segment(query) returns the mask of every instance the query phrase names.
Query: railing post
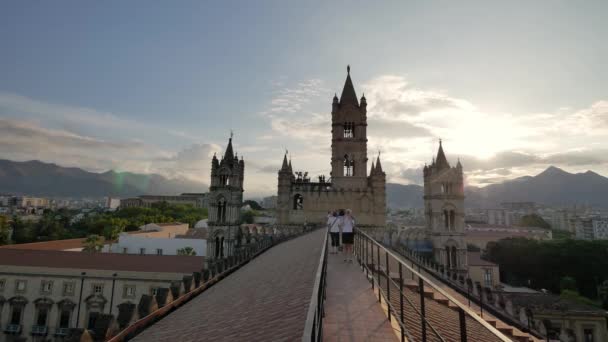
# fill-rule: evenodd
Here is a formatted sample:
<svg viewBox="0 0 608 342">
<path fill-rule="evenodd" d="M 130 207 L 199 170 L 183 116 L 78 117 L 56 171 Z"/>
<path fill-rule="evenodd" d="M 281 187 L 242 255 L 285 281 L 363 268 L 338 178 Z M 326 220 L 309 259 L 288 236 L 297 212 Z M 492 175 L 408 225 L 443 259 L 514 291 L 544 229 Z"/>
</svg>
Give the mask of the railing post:
<svg viewBox="0 0 608 342">
<path fill-rule="evenodd" d="M 390 298 L 390 274 L 389 261 L 389 257 L 388 253 L 385 251 L 386 271 L 386 275 L 387 295 L 387 300 L 386 298 L 387 303 L 387 307 L 389 307 L 388 303 L 391 303 Z M 390 309 L 388 313 L 388 317 L 389 323 L 391 320 L 391 316 Z"/>
<path fill-rule="evenodd" d="M 371 242 L 371 239 L 368 238 L 369 243 L 371 246 L 371 263 L 372 271 L 371 269 L 372 275 L 371 273 L 372 286 L 372 290 L 374 290 L 374 286 L 373 271 L 375 268 L 374 260 L 373 245 Z"/>
<path fill-rule="evenodd" d="M 378 291 L 378 299 L 381 304 L 381 299 L 380 272 L 380 268 L 381 264 L 380 257 L 379 244 L 376 243 L 377 251 L 377 261 L 378 265 L 377 270 Z"/>
<path fill-rule="evenodd" d="M 400 289 L 399 293 L 400 299 L 400 316 L 401 326 L 405 326 L 404 318 L 403 305 L 403 282 L 402 265 L 400 261 L 399 264 L 399 283 Z M 405 328 L 401 327 L 401 342 L 405 342 L 405 334 L 404 329 Z"/>
<path fill-rule="evenodd" d="M 424 286 L 424 284 L 422 278 L 419 278 L 419 282 L 420 302 L 420 310 L 421 320 L 422 338 L 422 342 L 426 342 L 426 326 L 425 307 Z"/>
<path fill-rule="evenodd" d="M 467 340 L 466 324 L 465 313 L 463 309 L 461 308 L 459 308 L 459 312 L 460 330 L 460 334 L 461 342 L 466 342 Z"/>
</svg>

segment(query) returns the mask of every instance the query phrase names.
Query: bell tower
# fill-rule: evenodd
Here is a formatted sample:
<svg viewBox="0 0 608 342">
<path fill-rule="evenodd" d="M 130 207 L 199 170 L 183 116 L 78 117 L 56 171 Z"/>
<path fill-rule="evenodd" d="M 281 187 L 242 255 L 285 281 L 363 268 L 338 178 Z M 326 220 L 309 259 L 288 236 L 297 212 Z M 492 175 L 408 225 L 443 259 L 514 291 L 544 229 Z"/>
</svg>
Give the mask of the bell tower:
<svg viewBox="0 0 608 342">
<path fill-rule="evenodd" d="M 333 99 L 332 108 L 332 142 L 331 177 L 333 186 L 338 189 L 351 188 L 356 188 L 363 189 L 367 187 L 367 125 L 366 108 L 367 104 L 364 96 L 358 101 L 350 75 L 350 66 L 347 66 L 347 76 L 340 99 L 335 95 Z"/>
<path fill-rule="evenodd" d="M 235 240 L 239 236 L 237 230 L 240 230 L 240 209 L 243 203 L 244 161 L 234 154 L 232 143 L 232 133 L 226 149 L 221 161 L 214 155 L 212 159 L 211 176 L 211 181 L 209 190 L 208 209 L 208 224 L 209 226 L 208 237 L 207 259 L 220 259 L 231 255 L 235 244 Z"/>
<path fill-rule="evenodd" d="M 437 155 L 430 166 L 425 166 L 423 170 L 424 176 L 424 200 L 427 232 L 433 243 L 433 252 L 435 261 L 449 269 L 458 270 L 465 270 L 467 266 L 466 254 L 467 248 L 465 241 L 464 206 L 464 190 L 462 165 L 459 160 L 455 167 L 451 167 L 444 153 L 441 141 Z"/>
</svg>

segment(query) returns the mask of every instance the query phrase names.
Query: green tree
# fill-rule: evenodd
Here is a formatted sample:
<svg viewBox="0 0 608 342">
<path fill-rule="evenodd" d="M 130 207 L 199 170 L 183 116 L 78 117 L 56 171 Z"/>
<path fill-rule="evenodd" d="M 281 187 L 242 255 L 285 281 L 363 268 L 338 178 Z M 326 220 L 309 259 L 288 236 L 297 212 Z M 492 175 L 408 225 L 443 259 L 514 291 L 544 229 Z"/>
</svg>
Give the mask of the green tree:
<svg viewBox="0 0 608 342">
<path fill-rule="evenodd" d="M 186 246 L 188 247 L 181 248 L 177 250 L 177 254 L 179 255 L 192 256 L 196 256 L 196 252 L 192 247 Z"/>
<path fill-rule="evenodd" d="M 560 281 L 560 293 L 566 290 L 577 292 L 578 291 L 575 279 L 569 276 L 565 276 L 567 277 L 562 277 Z"/>
<path fill-rule="evenodd" d="M 540 216 L 536 214 L 531 214 L 527 215 L 523 215 L 518 224 L 518 226 L 525 227 L 537 227 L 547 229 L 551 229 L 551 225 Z"/>
<path fill-rule="evenodd" d="M 102 236 L 96 235 L 89 235 L 83 243 L 83 252 L 89 252 L 93 253 L 100 252 L 102 249 L 104 245 L 104 239 Z"/>
<path fill-rule="evenodd" d="M 10 233 L 9 228 L 10 228 L 9 221 L 8 217 L 4 216 L 5 215 L 0 215 L 0 245 L 3 245 L 8 244 L 11 242 L 9 238 Z"/>
<path fill-rule="evenodd" d="M 254 223 L 254 212 L 250 210 L 246 211 L 241 213 L 241 221 L 245 223 L 250 224 Z"/>
</svg>

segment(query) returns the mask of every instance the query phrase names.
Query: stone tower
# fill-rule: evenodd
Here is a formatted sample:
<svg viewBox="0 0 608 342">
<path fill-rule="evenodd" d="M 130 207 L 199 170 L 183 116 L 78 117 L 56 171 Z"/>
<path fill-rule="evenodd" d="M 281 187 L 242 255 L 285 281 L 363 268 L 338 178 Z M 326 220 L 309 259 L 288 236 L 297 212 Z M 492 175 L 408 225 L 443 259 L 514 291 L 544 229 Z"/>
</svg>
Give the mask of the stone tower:
<svg viewBox="0 0 608 342">
<path fill-rule="evenodd" d="M 309 177 L 307 172 L 294 172 L 286 153 L 281 168 L 278 172 L 277 222 L 282 225 L 299 225 L 305 223 L 325 223 L 328 210 L 351 209 L 358 227 L 383 227 L 386 219 L 386 176 L 383 170 L 378 156 L 376 164 L 372 163 L 370 174 L 367 174 L 367 131 L 366 100 L 364 95 L 358 101 L 350 74 L 350 67 L 347 67 L 347 75 L 340 99 L 336 94 L 333 98 L 331 116 L 331 167 L 330 176 L 327 180 L 323 174 L 313 178 Z"/>
<path fill-rule="evenodd" d="M 243 203 L 244 161 L 234 154 L 232 144 L 232 135 L 231 135 L 225 152 L 220 162 L 215 154 L 212 159 L 211 174 L 211 181 L 209 190 L 208 211 L 208 239 L 207 258 L 212 259 L 222 258 L 231 255 L 234 247 L 235 240 L 241 237 L 237 235 L 240 228 L 240 209 Z"/>
<path fill-rule="evenodd" d="M 425 166 L 423 171 L 424 175 L 424 200 L 427 232 L 433 244 L 433 252 L 435 261 L 449 269 L 465 271 L 467 267 L 466 253 L 467 248 L 464 236 L 464 190 L 462 165 L 459 160 L 456 167 L 451 167 L 444 153 L 441 141 L 437 155 L 430 166 Z"/>
<path fill-rule="evenodd" d="M 332 152 L 331 165 L 331 174 L 332 184 L 338 188 L 358 188 L 362 189 L 367 187 L 367 113 L 366 108 L 367 104 L 364 94 L 359 104 L 350 75 L 350 65 L 347 68 L 347 76 L 340 99 L 334 95 L 332 106 L 332 141 L 331 148 Z"/>
</svg>

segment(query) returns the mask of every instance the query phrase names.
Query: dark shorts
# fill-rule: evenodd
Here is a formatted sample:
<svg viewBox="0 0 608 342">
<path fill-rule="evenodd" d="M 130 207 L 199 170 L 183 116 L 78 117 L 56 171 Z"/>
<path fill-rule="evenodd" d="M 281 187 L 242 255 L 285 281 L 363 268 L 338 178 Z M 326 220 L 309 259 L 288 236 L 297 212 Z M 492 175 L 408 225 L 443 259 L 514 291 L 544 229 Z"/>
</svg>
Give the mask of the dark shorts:
<svg viewBox="0 0 608 342">
<path fill-rule="evenodd" d="M 331 246 L 335 246 L 335 247 L 339 246 L 339 233 L 337 232 L 330 232 L 331 244 Z"/>
<path fill-rule="evenodd" d="M 342 233 L 342 243 L 345 244 L 353 244 L 354 235 L 351 231 L 350 233 Z"/>
</svg>

